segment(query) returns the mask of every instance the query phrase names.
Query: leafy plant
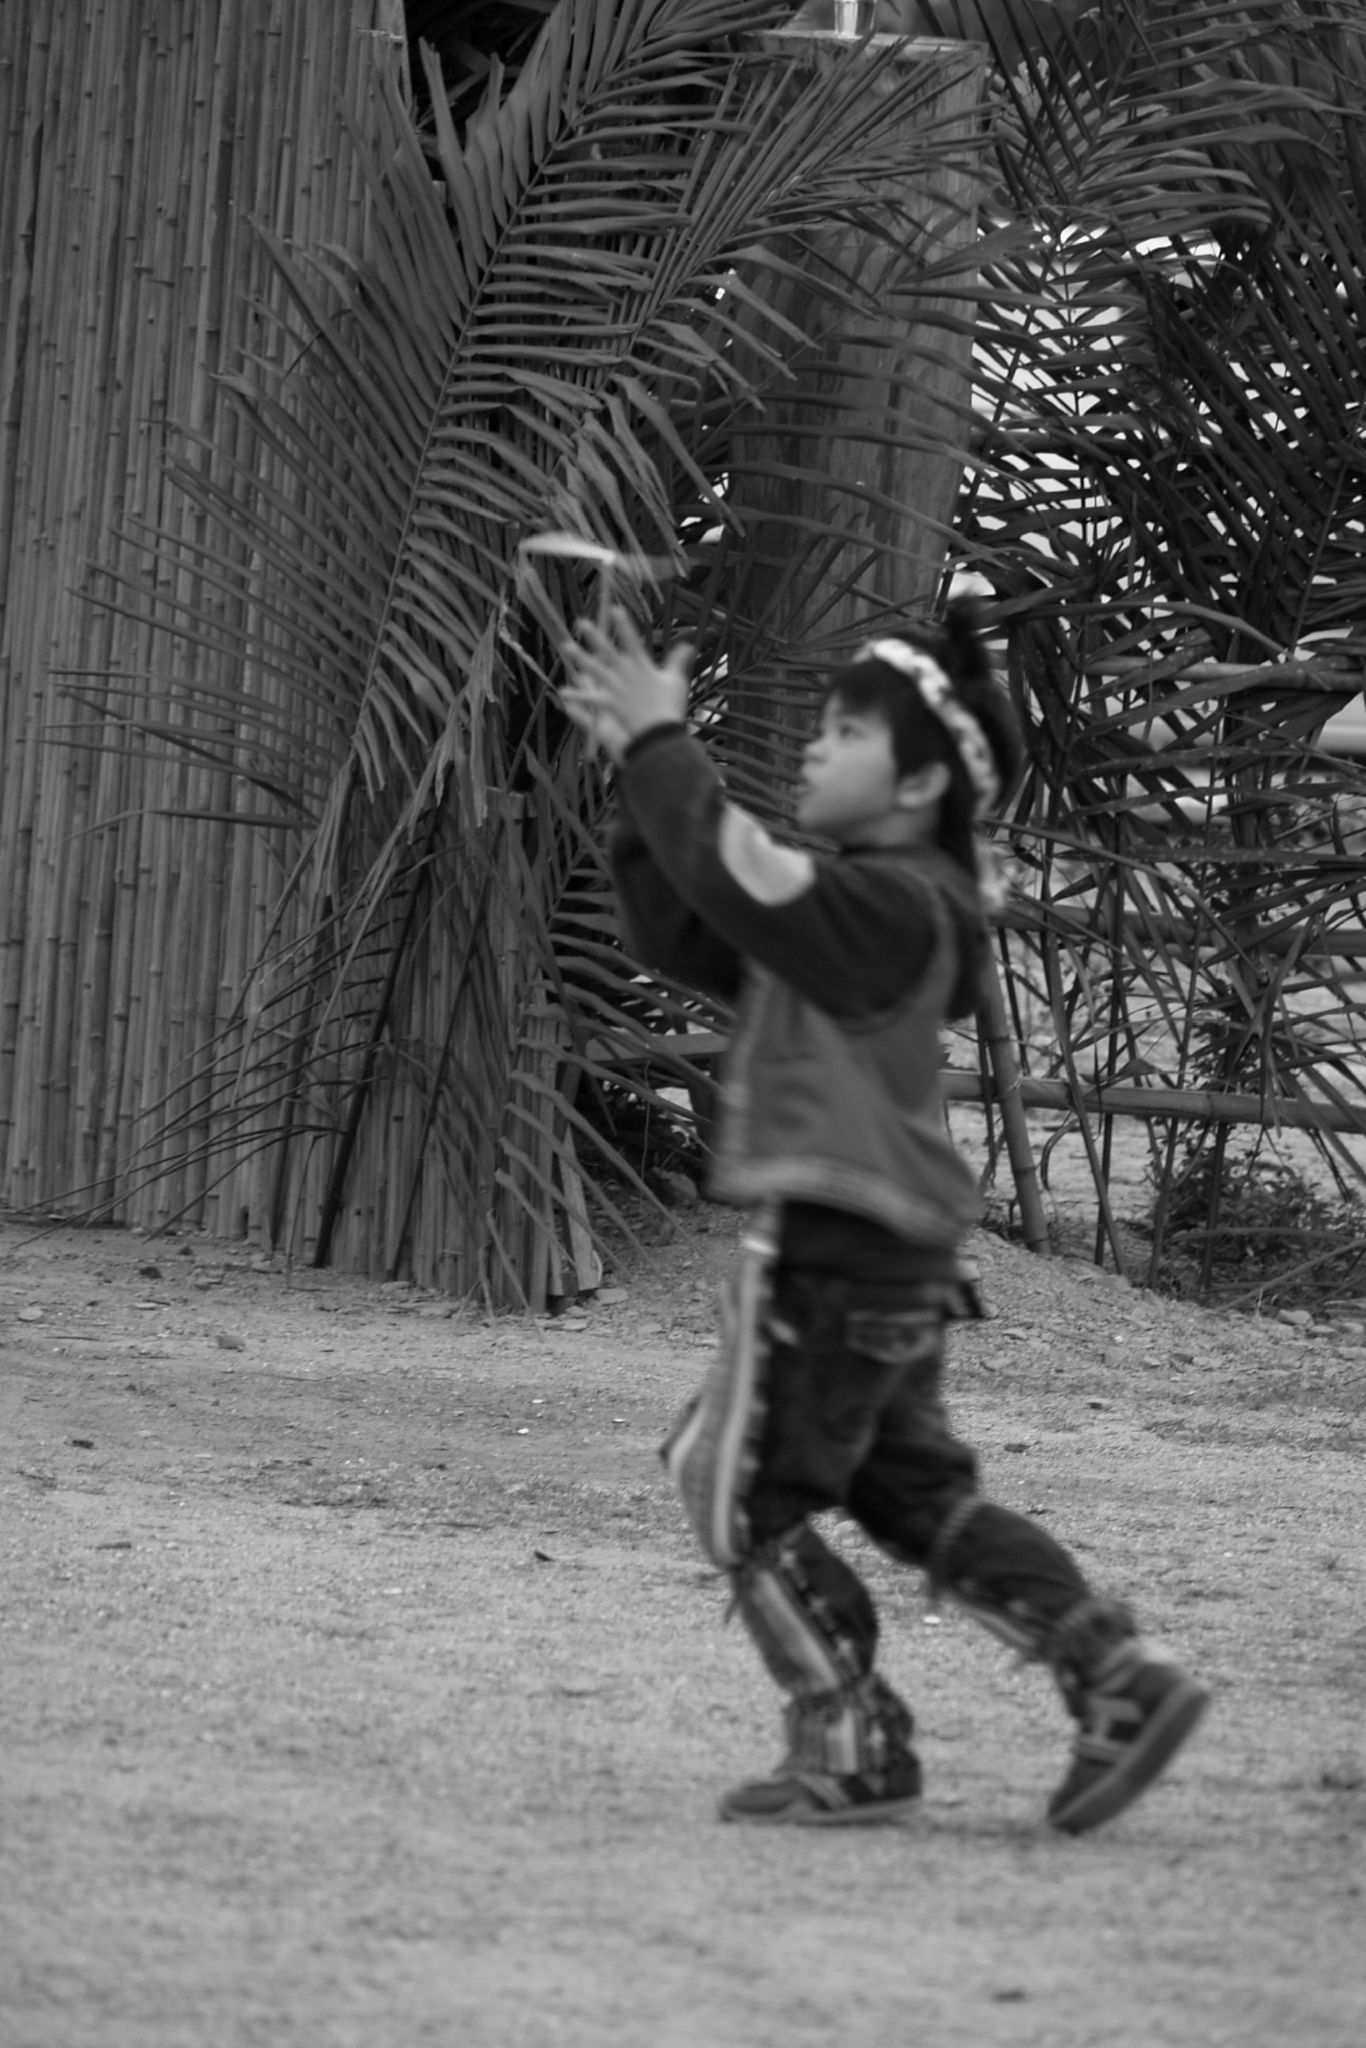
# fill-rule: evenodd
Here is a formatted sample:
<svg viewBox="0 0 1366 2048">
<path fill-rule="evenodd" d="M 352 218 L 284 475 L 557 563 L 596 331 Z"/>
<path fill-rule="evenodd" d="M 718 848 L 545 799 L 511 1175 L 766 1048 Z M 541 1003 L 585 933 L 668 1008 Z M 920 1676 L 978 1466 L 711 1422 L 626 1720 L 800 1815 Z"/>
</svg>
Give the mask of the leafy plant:
<svg viewBox="0 0 1366 2048">
<path fill-rule="evenodd" d="M 756 0 L 560 0 L 506 71 L 496 61 L 459 79 L 453 108 L 434 51 L 424 50 L 430 154 L 397 91 L 386 90 L 366 163 L 367 253 L 272 248 L 287 311 L 233 382 L 238 439 L 190 450 L 167 480 L 202 516 L 195 539 L 148 536 L 154 571 L 122 599 L 174 638 L 185 661 L 158 733 L 224 779 L 291 848 L 258 964 L 224 1029 L 203 1049 L 188 1109 L 153 1111 L 146 1172 L 190 1150 L 232 1172 L 256 1148 L 276 1241 L 509 1302 L 540 1298 L 587 1208 L 582 1177 L 597 1156 L 630 1172 L 591 1093 L 627 1081 L 644 1100 L 695 1076 L 685 1035 L 717 1019 L 688 994 L 644 982 L 616 939 L 602 845 L 608 789 L 555 703 L 560 646 L 576 614 L 601 602 L 605 576 L 657 631 L 698 642 L 697 706 L 737 787 L 766 809 L 835 601 L 872 624 L 898 606 L 886 568 L 921 559 L 884 481 L 893 452 L 941 447 L 955 376 L 966 392 L 966 321 L 952 294 L 970 290 L 977 251 L 962 182 L 976 142 L 961 97 L 943 107 L 944 69 L 877 53 L 840 65 L 762 38 L 789 10 Z M 922 357 L 939 394 L 930 426 L 897 392 Z M 788 704 L 765 686 L 796 654 Z M 947 525 L 955 476 L 946 469 L 938 520 Z"/>
<path fill-rule="evenodd" d="M 1170 1104 L 1160 1186 L 1192 1129 L 1218 1165 L 1229 1125 L 1209 1120 L 1209 1091 L 1239 1102 L 1244 1119 L 1305 1124 L 1347 1173 L 1359 1171 L 1351 1136 L 1366 1131 L 1357 960 L 1363 947 L 1362 769 L 1315 748 L 1324 721 L 1361 691 L 1366 653 L 1366 461 L 1361 432 L 1366 374 L 1366 250 L 1362 206 L 1366 15 L 1359 4 L 1055 7 L 977 0 L 965 8 L 928 1 L 896 10 L 903 21 L 947 31 L 962 22 L 993 42 L 1003 103 L 995 129 L 998 214 L 1031 225 L 1031 240 L 986 263 L 975 360 L 982 454 L 960 505 L 960 561 L 991 586 L 1012 679 L 1033 729 L 1034 761 L 1011 821 L 1023 889 L 1006 962 L 1017 1006 L 1031 993 L 1053 1014 L 1053 1051 L 1034 1071 L 1060 1081 L 1090 1149 L 1102 1214 L 1097 1240 L 1122 1257 L 1104 1185 L 1111 1122 L 1098 1090 L 1151 1116 L 1155 1092 Z M 1159 1202 L 1151 1274 L 1160 1264 L 1164 1212 Z M 1219 1172 L 1197 1182 L 1216 1200 Z"/>
<path fill-rule="evenodd" d="M 1366 1252 L 1362 1198 L 1357 1189 L 1315 1181 L 1257 1132 L 1217 1151 L 1207 1144 L 1191 1144 L 1165 1189 L 1165 1234 L 1159 1273 L 1160 1283 L 1174 1292 L 1216 1297 L 1229 1305 L 1265 1309 L 1302 1307 L 1353 1294 L 1359 1288 Z"/>
</svg>

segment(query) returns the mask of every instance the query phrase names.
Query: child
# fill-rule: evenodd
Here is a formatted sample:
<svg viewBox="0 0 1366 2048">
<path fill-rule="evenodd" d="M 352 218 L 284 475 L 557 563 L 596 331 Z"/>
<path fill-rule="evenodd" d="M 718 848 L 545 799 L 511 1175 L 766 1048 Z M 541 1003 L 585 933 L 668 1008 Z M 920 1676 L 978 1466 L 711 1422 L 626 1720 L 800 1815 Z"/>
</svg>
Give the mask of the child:
<svg viewBox="0 0 1366 2048">
<path fill-rule="evenodd" d="M 565 709 L 616 761 L 621 818 L 612 854 L 630 946 L 643 963 L 739 1002 L 718 1115 L 712 1192 L 751 1210 L 716 1366 L 664 1449 L 706 1553 L 728 1573 L 736 1605 L 771 1675 L 786 1694 L 787 1754 L 772 1775 L 727 1790 L 718 1809 L 728 1822 L 822 1824 L 892 1820 L 911 1806 L 922 1788 L 909 1709 L 875 1667 L 879 1619 L 864 1584 L 812 1526 L 814 1515 L 843 1509 L 893 1558 L 915 1567 L 1025 1657 L 1047 1664 L 1078 1727 L 1069 1767 L 1047 1808 L 1053 1825 L 1076 1834 L 1114 1817 L 1145 1789 L 1196 1727 L 1209 1698 L 1195 1679 L 1142 1644 L 1128 1608 L 1091 1590 L 1073 1558 L 1035 1522 L 980 1497 L 974 1453 L 952 1434 L 940 1389 L 946 1323 L 980 1312 L 958 1251 L 977 1209 L 973 1179 L 946 1134 L 938 1081 L 940 1023 L 972 1012 L 985 938 L 975 821 L 998 800 L 1020 757 L 1010 704 L 994 683 L 969 612 L 951 608 L 943 634 L 874 640 L 833 677 L 797 785 L 796 822 L 833 846 L 833 856 L 782 845 L 728 799 L 703 747 L 685 728 L 690 649 L 653 661 L 624 611 L 581 623 L 566 653 Z"/>
</svg>

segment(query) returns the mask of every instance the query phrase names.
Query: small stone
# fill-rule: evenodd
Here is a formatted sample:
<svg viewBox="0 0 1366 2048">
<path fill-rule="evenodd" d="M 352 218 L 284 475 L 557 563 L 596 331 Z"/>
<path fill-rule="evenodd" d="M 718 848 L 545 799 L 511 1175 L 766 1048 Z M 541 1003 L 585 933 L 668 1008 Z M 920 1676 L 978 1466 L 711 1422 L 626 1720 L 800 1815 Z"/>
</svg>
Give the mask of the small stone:
<svg viewBox="0 0 1366 2048">
<path fill-rule="evenodd" d="M 1313 1314 L 1307 1309 L 1284 1309 L 1278 1312 L 1277 1321 L 1282 1324 L 1297 1329 L 1307 1329 L 1313 1326 Z"/>
<path fill-rule="evenodd" d="M 245 1347 L 245 1340 L 236 1334 L 225 1332 L 219 1332 L 216 1337 L 217 1348 L 228 1351 L 243 1351 Z"/>
</svg>

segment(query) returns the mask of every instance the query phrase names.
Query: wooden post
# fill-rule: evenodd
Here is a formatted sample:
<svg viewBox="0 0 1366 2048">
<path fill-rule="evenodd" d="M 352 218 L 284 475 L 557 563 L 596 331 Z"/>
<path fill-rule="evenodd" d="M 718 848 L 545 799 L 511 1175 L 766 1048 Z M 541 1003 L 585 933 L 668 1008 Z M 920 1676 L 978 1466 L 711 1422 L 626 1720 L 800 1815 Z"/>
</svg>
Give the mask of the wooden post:
<svg viewBox="0 0 1366 2048">
<path fill-rule="evenodd" d="M 991 1072 L 1019 1204 L 1023 1235 L 1029 1249 L 1046 1255 L 1051 1249 L 1037 1168 L 1027 1126 L 1018 1053 L 1010 1028 L 994 952 L 988 951 L 981 979 L 979 1029 Z"/>
</svg>

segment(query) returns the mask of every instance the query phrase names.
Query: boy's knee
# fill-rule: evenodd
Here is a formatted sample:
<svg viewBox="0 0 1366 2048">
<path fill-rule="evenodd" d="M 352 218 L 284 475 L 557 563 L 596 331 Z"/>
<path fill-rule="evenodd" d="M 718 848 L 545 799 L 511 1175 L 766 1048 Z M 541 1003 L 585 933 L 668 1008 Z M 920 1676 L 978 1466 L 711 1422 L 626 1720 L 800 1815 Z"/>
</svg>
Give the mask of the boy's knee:
<svg viewBox="0 0 1366 2048">
<path fill-rule="evenodd" d="M 956 1540 L 956 1533 L 980 1503 L 973 1481 L 968 1475 L 957 1475 L 937 1486 L 883 1503 L 873 1494 L 851 1499 L 851 1507 L 868 1534 L 897 1561 L 931 1572 L 932 1578 L 939 1578 L 935 1560 L 945 1548 L 946 1531 L 950 1543 Z"/>
</svg>

